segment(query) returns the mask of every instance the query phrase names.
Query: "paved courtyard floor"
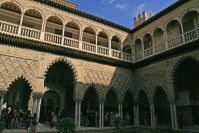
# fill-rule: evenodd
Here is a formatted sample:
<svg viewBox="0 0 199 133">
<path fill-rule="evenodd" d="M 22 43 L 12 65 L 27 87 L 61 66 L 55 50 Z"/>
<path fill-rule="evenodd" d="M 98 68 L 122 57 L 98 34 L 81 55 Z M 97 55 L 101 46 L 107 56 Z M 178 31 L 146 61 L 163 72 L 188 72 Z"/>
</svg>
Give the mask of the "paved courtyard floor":
<svg viewBox="0 0 199 133">
<path fill-rule="evenodd" d="M 54 128 L 50 128 L 46 126 L 39 124 L 36 129 L 36 133 L 55 133 L 57 130 Z M 5 129 L 3 133 L 28 133 L 31 131 L 24 129 Z"/>
</svg>

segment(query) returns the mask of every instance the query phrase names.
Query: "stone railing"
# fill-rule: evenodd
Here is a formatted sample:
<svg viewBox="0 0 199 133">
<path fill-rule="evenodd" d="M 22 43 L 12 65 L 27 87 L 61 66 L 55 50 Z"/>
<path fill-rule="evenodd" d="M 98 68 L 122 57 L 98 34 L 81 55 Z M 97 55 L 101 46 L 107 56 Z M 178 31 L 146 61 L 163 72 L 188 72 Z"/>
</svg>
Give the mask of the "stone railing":
<svg viewBox="0 0 199 133">
<path fill-rule="evenodd" d="M 20 26 L 16 24 L 11 23 L 0 20 L 0 33 L 9 34 L 26 38 L 34 40 L 38 40 L 40 41 L 47 42 L 53 45 L 59 45 L 64 47 L 68 47 L 74 49 L 81 50 L 79 51 L 84 51 L 106 57 L 127 62 L 137 62 L 141 60 L 143 60 L 160 53 L 165 52 L 170 49 L 180 46 L 193 41 L 199 39 L 199 28 L 196 28 L 192 30 L 182 34 L 173 37 L 168 39 L 160 44 L 155 44 L 154 47 L 149 48 L 143 51 L 138 52 L 134 55 L 123 52 L 116 50 L 110 49 L 106 47 L 101 46 L 87 42 L 82 42 L 76 39 L 66 37 L 59 35 L 54 34 L 31 28 L 26 27 L 24 26 Z"/>
<path fill-rule="evenodd" d="M 47 42 L 55 45 L 60 45 L 71 48 L 77 49 L 81 51 L 85 51 L 91 53 L 97 54 L 99 55 L 108 57 L 120 60 L 129 62 L 133 62 L 132 57 L 128 57 L 133 55 L 124 56 L 125 58 L 124 60 L 121 55 L 122 54 L 127 55 L 127 53 L 123 53 L 123 52 L 110 49 L 106 47 L 100 46 L 96 46 L 96 44 L 94 44 L 86 42 L 80 42 L 79 40 L 71 38 L 65 37 L 51 33 L 46 32 L 42 32 L 42 31 L 27 27 L 21 26 L 7 22 L 0 20 L 0 33 L 13 34 L 11 35 L 21 36 L 25 38 Z M 110 51 L 112 51 L 112 54 L 110 54 Z"/>
</svg>

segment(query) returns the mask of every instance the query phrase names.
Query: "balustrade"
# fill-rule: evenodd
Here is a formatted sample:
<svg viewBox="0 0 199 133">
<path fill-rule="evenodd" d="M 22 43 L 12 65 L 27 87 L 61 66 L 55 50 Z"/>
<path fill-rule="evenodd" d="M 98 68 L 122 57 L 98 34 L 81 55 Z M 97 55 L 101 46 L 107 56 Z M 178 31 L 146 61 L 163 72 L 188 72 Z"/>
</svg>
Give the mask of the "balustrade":
<svg viewBox="0 0 199 133">
<path fill-rule="evenodd" d="M 135 54 L 135 59 L 136 61 L 139 60 L 143 59 L 143 51 L 139 52 Z"/>
<path fill-rule="evenodd" d="M 155 54 L 156 53 L 158 53 L 163 51 L 166 50 L 165 43 L 163 41 L 163 43 L 158 45 L 154 45 Z"/>
<path fill-rule="evenodd" d="M 192 30 L 185 33 L 184 34 L 185 42 L 189 42 L 198 38 L 199 36 L 199 28 Z"/>
<path fill-rule="evenodd" d="M 0 21 L 0 31 L 2 32 L 14 34 L 18 34 L 19 25 L 16 25 L 8 22 Z"/>
<path fill-rule="evenodd" d="M 121 57 L 121 51 L 115 50 L 112 49 L 112 57 L 114 57 L 120 59 Z"/>
<path fill-rule="evenodd" d="M 115 50 L 111 49 L 101 46 L 97 46 L 94 44 L 86 42 L 82 42 L 82 49 L 81 49 L 80 45 L 80 41 L 78 40 L 66 37 L 62 37 L 62 36 L 50 33 L 44 32 L 44 41 L 49 42 L 54 44 L 58 44 L 69 47 L 74 48 L 81 50 L 87 51 L 88 52 L 97 53 L 103 55 L 108 56 L 112 58 L 121 59 L 125 61 L 133 61 L 132 56 L 132 54 L 124 53 L 120 51 Z M 22 26 L 22 27 L 16 24 L 11 23 L 0 20 L 0 32 L 3 33 L 22 36 L 27 38 L 41 40 L 42 42 L 41 36 L 41 32 L 42 31 L 31 28 Z M 174 37 L 167 40 L 168 44 L 168 49 L 171 49 L 178 46 L 195 40 L 199 38 L 199 28 L 197 28 L 182 34 Z M 154 54 L 153 52 L 153 48 L 150 48 L 136 54 L 135 55 L 135 61 L 137 61 L 157 53 L 167 50 L 166 47 L 166 42 L 162 42 L 162 44 L 158 44 L 154 45 Z M 109 50 L 111 50 L 111 55 L 109 55 Z"/>
<path fill-rule="evenodd" d="M 50 33 L 45 33 L 44 41 L 50 42 L 58 44 L 61 44 L 62 42 L 62 36 L 57 35 Z"/>
<path fill-rule="evenodd" d="M 182 35 L 179 35 L 179 36 L 172 38 L 168 40 L 168 47 L 169 49 L 177 46 L 183 43 Z"/>
<path fill-rule="evenodd" d="M 144 51 L 144 57 L 145 57 L 149 56 L 153 54 L 153 48 L 151 48 L 153 47 L 149 48 L 145 50 Z"/>
<path fill-rule="evenodd" d="M 78 48 L 79 48 L 79 40 L 74 39 L 66 37 L 64 37 L 64 44 L 62 44 L 69 47 Z"/>
<path fill-rule="evenodd" d="M 97 45 L 86 42 L 83 42 L 83 44 L 82 49 L 88 51 L 92 52 L 96 52 L 96 46 Z"/>
<path fill-rule="evenodd" d="M 123 58 L 124 60 L 132 62 L 132 54 L 126 53 L 121 53 L 123 54 Z"/>
<path fill-rule="evenodd" d="M 26 27 L 22 27 L 21 31 L 21 35 L 26 37 L 36 39 L 40 39 L 41 31 L 34 29 Z"/>
<path fill-rule="evenodd" d="M 109 49 L 105 47 L 99 46 L 97 46 L 97 53 L 104 55 L 109 55 Z"/>
</svg>

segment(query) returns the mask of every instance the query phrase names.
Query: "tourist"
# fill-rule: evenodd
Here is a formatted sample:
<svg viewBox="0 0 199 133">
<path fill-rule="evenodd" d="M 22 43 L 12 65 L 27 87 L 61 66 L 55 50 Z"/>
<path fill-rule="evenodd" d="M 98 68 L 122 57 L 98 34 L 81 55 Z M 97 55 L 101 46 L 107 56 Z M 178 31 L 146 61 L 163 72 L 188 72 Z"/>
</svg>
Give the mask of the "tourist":
<svg viewBox="0 0 199 133">
<path fill-rule="evenodd" d="M 57 122 L 57 117 L 55 113 L 53 111 L 51 115 L 52 116 L 51 127 L 50 125 L 51 128 L 55 126 Z"/>
<path fill-rule="evenodd" d="M 37 123 L 37 116 L 35 112 L 32 118 L 32 124 L 33 128 L 32 126 L 32 132 L 35 132 Z"/>
<path fill-rule="evenodd" d="M 29 109 L 26 114 L 26 119 L 25 117 L 26 121 L 25 119 L 26 123 L 26 125 L 25 129 L 28 129 L 30 125 L 31 121 L 31 111 Z"/>
</svg>

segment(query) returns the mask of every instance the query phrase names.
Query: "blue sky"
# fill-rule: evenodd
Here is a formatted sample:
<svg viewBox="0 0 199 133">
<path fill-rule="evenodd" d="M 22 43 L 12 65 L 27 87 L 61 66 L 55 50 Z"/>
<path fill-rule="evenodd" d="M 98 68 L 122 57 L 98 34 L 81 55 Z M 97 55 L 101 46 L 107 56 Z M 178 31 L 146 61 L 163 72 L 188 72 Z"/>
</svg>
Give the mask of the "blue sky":
<svg viewBox="0 0 199 133">
<path fill-rule="evenodd" d="M 87 12 L 101 17 L 119 24 L 130 28 L 132 29 L 133 27 L 133 20 L 134 16 L 136 16 L 144 10 L 145 10 L 149 13 L 148 14 L 151 12 L 155 12 L 156 13 L 163 9 L 167 7 L 176 1 L 177 0 L 68 0 L 71 2 L 78 4 L 78 9 L 82 10 Z"/>
</svg>

